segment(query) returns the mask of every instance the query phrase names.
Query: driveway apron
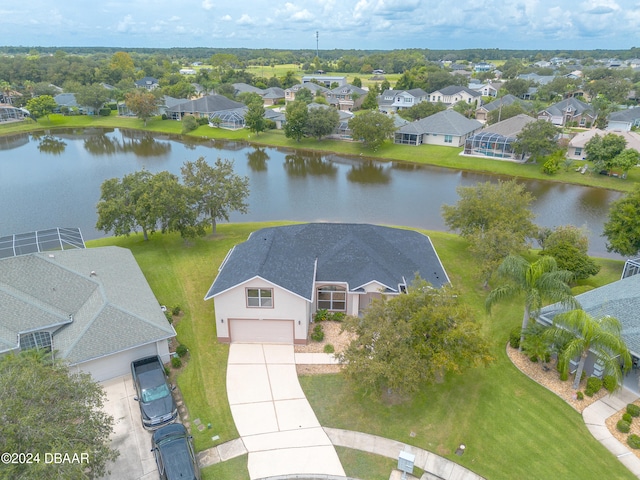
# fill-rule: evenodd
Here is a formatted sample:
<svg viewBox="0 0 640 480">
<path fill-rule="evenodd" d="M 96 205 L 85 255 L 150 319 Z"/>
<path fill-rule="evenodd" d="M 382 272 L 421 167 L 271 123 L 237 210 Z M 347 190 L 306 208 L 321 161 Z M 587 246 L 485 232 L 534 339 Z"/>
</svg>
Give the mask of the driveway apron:
<svg viewBox="0 0 640 480">
<path fill-rule="evenodd" d="M 227 390 L 231 411 L 238 431 L 248 452 L 248 470 L 252 480 L 271 476 L 293 474 L 317 474 L 346 476 L 333 445 L 319 423 L 299 384 L 295 366 L 294 347 L 289 345 L 253 344 L 231 344 L 227 372 Z"/>
</svg>

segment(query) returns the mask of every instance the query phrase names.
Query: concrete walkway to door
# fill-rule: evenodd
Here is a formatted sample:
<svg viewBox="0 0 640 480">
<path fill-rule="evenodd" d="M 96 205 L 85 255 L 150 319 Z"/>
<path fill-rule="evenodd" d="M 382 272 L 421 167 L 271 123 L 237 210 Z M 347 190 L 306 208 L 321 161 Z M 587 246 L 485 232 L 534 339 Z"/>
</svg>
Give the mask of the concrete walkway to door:
<svg viewBox="0 0 640 480">
<path fill-rule="evenodd" d="M 333 445 L 319 423 L 299 384 L 295 366 L 294 347 L 289 345 L 237 344 L 230 345 L 227 373 L 227 392 L 232 414 L 238 431 L 248 452 L 248 468 L 251 480 L 278 475 L 295 474 L 317 474 L 346 476 Z"/>
</svg>

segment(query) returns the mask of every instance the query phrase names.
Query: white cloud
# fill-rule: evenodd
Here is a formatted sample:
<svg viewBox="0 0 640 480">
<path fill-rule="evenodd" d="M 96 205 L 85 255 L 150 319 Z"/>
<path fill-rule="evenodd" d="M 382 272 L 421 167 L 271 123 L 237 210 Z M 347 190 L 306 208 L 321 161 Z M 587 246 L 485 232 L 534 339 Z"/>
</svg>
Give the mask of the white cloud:
<svg viewBox="0 0 640 480">
<path fill-rule="evenodd" d="M 239 25 L 253 25 L 255 24 L 255 20 L 251 18 L 248 14 L 242 14 L 242 16 L 238 19 L 236 23 Z"/>
<path fill-rule="evenodd" d="M 135 24 L 131 15 L 125 15 L 125 17 L 119 22 L 118 23 L 116 27 L 116 31 L 123 33 L 132 31 Z"/>
<path fill-rule="evenodd" d="M 227 14 L 222 17 L 221 18 L 222 21 L 231 21 L 232 19 L 232 17 L 231 16 Z"/>
<path fill-rule="evenodd" d="M 206 10 L 210 10 L 215 6 L 212 0 L 203 0 L 201 6 Z"/>
</svg>

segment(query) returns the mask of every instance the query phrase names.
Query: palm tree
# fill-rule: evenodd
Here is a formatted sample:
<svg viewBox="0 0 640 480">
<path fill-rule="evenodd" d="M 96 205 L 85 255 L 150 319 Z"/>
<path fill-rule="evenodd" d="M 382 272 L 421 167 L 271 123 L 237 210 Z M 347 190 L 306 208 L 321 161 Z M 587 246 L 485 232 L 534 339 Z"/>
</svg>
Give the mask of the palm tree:
<svg viewBox="0 0 640 480">
<path fill-rule="evenodd" d="M 525 300 L 521 339 L 519 348 L 521 351 L 525 332 L 531 315 L 535 315 L 543 305 L 543 301 L 560 302 L 573 308 L 580 306 L 573 296 L 568 283 L 573 277 L 573 273 L 566 270 L 559 270 L 555 258 L 548 256 L 543 256 L 531 264 L 524 258 L 518 255 L 508 255 L 497 269 L 497 274 L 508 282 L 492 290 L 487 297 L 485 303 L 486 308 L 489 313 L 493 305 L 498 302 L 524 294 Z"/>
<path fill-rule="evenodd" d="M 544 333 L 547 337 L 555 343 L 565 345 L 559 359 L 562 371 L 566 371 L 572 358 L 580 357 L 573 385 L 573 389 L 578 389 L 586 359 L 590 351 L 594 353 L 600 363 L 604 368 L 605 375 L 613 375 L 616 379 L 619 386 L 623 382 L 622 374 L 630 369 L 632 364 L 631 355 L 621 335 L 621 324 L 616 318 L 609 316 L 594 318 L 582 309 L 576 309 L 554 316 L 553 326 Z"/>
</svg>

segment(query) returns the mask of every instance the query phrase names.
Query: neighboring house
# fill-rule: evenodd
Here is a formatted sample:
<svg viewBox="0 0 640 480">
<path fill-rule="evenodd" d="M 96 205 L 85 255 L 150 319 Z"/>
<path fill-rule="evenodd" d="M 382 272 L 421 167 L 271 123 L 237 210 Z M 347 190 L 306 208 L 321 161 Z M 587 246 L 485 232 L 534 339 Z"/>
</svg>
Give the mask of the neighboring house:
<svg viewBox="0 0 640 480">
<path fill-rule="evenodd" d="M 178 99 L 167 95 L 163 95 L 158 101 L 157 108 L 155 115 L 160 115 L 167 114 L 168 109 L 182 103 L 189 101 L 188 99 Z M 126 102 L 118 102 L 117 107 L 119 117 L 120 116 L 135 116 L 135 114 L 127 107 Z"/>
<path fill-rule="evenodd" d="M 539 85 L 546 85 L 551 82 L 555 79 L 555 75 L 547 75 L 543 76 L 535 73 L 529 73 L 527 74 L 520 74 L 517 78 L 526 80 L 531 81 Z"/>
<path fill-rule="evenodd" d="M 476 120 L 483 122 L 487 122 L 489 113 L 495 110 L 500 110 L 502 107 L 511 105 L 515 103 L 519 103 L 526 110 L 531 110 L 531 104 L 520 99 L 511 94 L 508 94 L 500 98 L 489 103 L 485 104 L 481 106 L 476 109 Z"/>
<path fill-rule="evenodd" d="M 452 106 L 461 101 L 470 104 L 480 105 L 482 102 L 482 94 L 478 91 L 462 86 L 451 85 L 431 93 L 428 98 L 431 103 L 442 103 L 448 106 Z"/>
<path fill-rule="evenodd" d="M 482 96 L 497 97 L 499 91 L 503 84 L 499 82 L 489 82 L 491 83 L 482 84 L 470 83 L 468 86 L 469 89 L 479 92 Z"/>
<path fill-rule="evenodd" d="M 314 75 L 306 75 L 302 77 L 302 84 L 315 83 L 316 81 L 328 89 L 336 82 L 339 86 L 347 85 L 347 81 L 346 77 L 342 76 L 330 76 L 318 74 Z"/>
<path fill-rule="evenodd" d="M 73 371 L 81 371 L 91 374 L 94 380 L 101 381 L 127 374 L 132 360 L 149 355 L 159 355 L 165 363 L 169 360 L 168 340 L 176 336 L 174 329 L 168 322 L 135 259 L 129 250 L 114 246 L 87 249 L 81 248 L 53 252 L 33 253 L 0 259 L 0 310 L 4 313 L 0 317 L 0 354 L 35 348 L 50 349 L 55 357 L 67 362 Z"/>
<path fill-rule="evenodd" d="M 187 68 L 183 68 L 179 70 L 179 73 L 182 75 L 196 75 L 197 71 L 195 69 Z"/>
<path fill-rule="evenodd" d="M 538 119 L 548 121 L 557 126 L 563 126 L 571 124 L 582 127 L 590 127 L 593 123 L 596 117 L 594 111 L 590 105 L 572 97 L 563 100 L 546 108 L 538 113 Z"/>
<path fill-rule="evenodd" d="M 236 96 L 241 93 L 256 93 L 262 96 L 264 94 L 264 90 L 254 86 L 244 83 L 235 83 L 231 85 L 234 87 L 234 95 Z"/>
<path fill-rule="evenodd" d="M 476 64 L 475 64 L 473 68 L 474 72 L 487 72 L 491 71 L 497 67 L 494 64 L 485 62 L 480 62 Z"/>
<path fill-rule="evenodd" d="M 285 90 L 279 87 L 270 87 L 265 89 L 263 95 L 262 94 L 264 106 L 273 106 L 278 104 L 285 100 Z"/>
<path fill-rule="evenodd" d="M 231 100 L 224 96 L 218 94 L 214 94 L 193 100 L 183 102 L 167 109 L 167 116 L 172 119 L 180 120 L 185 114 L 189 114 L 199 118 L 210 118 L 212 114 L 217 112 L 241 109 L 247 107 L 242 103 Z"/>
<path fill-rule="evenodd" d="M 284 90 L 285 94 L 285 100 L 287 103 L 295 100 L 296 93 L 300 90 L 304 88 L 311 91 L 313 96 L 322 95 L 326 95 L 330 90 L 320 85 L 313 83 L 307 83 L 303 84 L 297 84 L 291 87 Z"/>
<path fill-rule="evenodd" d="M 638 366 L 640 358 L 640 332 L 638 314 L 640 310 L 640 275 L 633 275 L 578 295 L 575 298 L 579 303 L 584 311 L 595 318 L 610 316 L 619 320 L 622 326 L 622 336 L 632 355 L 634 366 Z M 544 325 L 552 325 L 554 316 L 567 310 L 559 302 L 542 308 L 536 321 Z M 589 354 L 585 366 L 586 376 L 601 376 L 603 372 L 595 363 L 593 354 Z M 638 368 L 624 378 L 624 386 L 638 392 Z M 571 362 L 571 370 L 575 369 L 577 362 Z"/>
<path fill-rule="evenodd" d="M 630 131 L 631 129 L 640 127 L 640 107 L 627 109 L 614 112 L 609 115 L 608 120 L 607 130 Z"/>
<path fill-rule="evenodd" d="M 347 111 L 352 111 L 361 105 L 368 92 L 368 91 L 359 87 L 348 84 L 346 84 L 333 89 L 326 93 L 326 96 L 329 103 L 340 110 Z"/>
<path fill-rule="evenodd" d="M 566 155 L 567 158 L 582 160 L 587 159 L 585 148 L 586 144 L 596 135 L 603 137 L 608 134 L 615 134 L 623 137 L 626 141 L 626 148 L 632 148 L 640 151 L 640 134 L 634 132 L 622 131 L 606 131 L 598 129 L 589 129 L 575 135 L 569 142 Z"/>
<path fill-rule="evenodd" d="M 81 106 L 77 103 L 76 98 L 74 93 L 61 93 L 54 96 L 54 100 L 58 106 L 58 111 L 64 107 L 70 111 L 75 111 L 84 114 L 91 115 L 95 115 L 95 110 L 93 107 Z"/>
<path fill-rule="evenodd" d="M 18 108 L 12 106 L 7 104 L 0 104 L 0 123 L 16 121 L 22 121 L 29 113 L 26 109 Z"/>
<path fill-rule="evenodd" d="M 269 120 L 274 122 L 277 130 L 281 130 L 286 122 L 286 116 L 284 111 L 280 111 L 275 109 L 265 109 L 265 119 Z"/>
<path fill-rule="evenodd" d="M 482 123 L 476 120 L 471 120 L 453 110 L 449 109 L 407 124 L 399 128 L 394 135 L 394 143 L 398 144 L 415 145 L 427 144 L 457 147 L 463 146 L 467 138 L 472 136 L 482 128 Z"/>
<path fill-rule="evenodd" d="M 525 114 L 520 114 L 510 118 L 486 127 L 482 130 L 466 140 L 463 154 L 468 156 L 487 157 L 498 159 L 517 160 L 524 160 L 524 158 L 516 154 L 513 150 L 513 144 L 516 140 L 518 135 L 526 125 L 537 120 Z"/>
<path fill-rule="evenodd" d="M 386 113 L 395 113 L 400 110 L 407 109 L 417 104 L 428 100 L 428 94 L 423 90 L 419 88 L 408 90 L 385 90 L 378 98 L 378 107 L 381 112 Z"/>
<path fill-rule="evenodd" d="M 220 342 L 306 344 L 313 315 L 320 309 L 358 316 L 375 299 L 383 296 L 395 296 L 405 292 L 417 274 L 437 289 L 450 282 L 429 237 L 415 231 L 363 224 L 312 223 L 262 229 L 252 233 L 247 241 L 236 246 L 229 252 L 205 298 L 214 300 L 217 336 Z"/>
<path fill-rule="evenodd" d="M 136 88 L 144 88 L 148 90 L 154 90 L 159 87 L 159 83 L 158 79 L 151 77 L 145 77 L 135 82 Z"/>
</svg>

